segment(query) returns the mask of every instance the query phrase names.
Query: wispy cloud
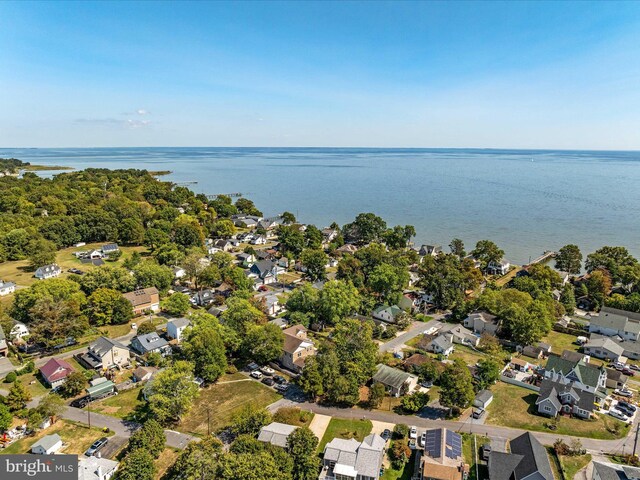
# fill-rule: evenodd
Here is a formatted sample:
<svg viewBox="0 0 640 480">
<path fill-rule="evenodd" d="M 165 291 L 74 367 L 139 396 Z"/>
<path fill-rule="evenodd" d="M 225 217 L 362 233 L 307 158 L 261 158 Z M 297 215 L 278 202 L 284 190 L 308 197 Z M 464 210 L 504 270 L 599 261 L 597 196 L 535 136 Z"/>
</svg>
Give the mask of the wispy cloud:
<svg viewBox="0 0 640 480">
<path fill-rule="evenodd" d="M 148 120 L 140 120 L 128 119 L 127 122 L 128 127 L 133 129 L 142 128 L 147 126 L 151 124 L 152 123 Z"/>
</svg>

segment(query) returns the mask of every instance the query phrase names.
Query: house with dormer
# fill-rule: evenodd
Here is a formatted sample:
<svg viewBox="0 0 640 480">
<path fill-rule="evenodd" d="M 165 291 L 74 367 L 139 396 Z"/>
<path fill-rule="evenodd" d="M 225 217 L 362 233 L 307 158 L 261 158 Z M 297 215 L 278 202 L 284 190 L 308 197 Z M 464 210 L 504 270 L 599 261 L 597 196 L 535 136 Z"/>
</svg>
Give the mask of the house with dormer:
<svg viewBox="0 0 640 480">
<path fill-rule="evenodd" d="M 551 417 L 555 417 L 559 414 L 568 414 L 587 419 L 591 418 L 595 408 L 596 397 L 594 393 L 586 391 L 581 389 L 576 382 L 565 383 L 554 381 L 548 378 L 544 378 L 541 384 L 538 398 L 536 401 L 536 405 L 538 413 Z"/>
<path fill-rule="evenodd" d="M 302 372 L 306 359 L 310 356 L 315 355 L 316 351 L 313 341 L 307 337 L 307 329 L 302 325 L 295 325 L 284 330 L 284 338 L 283 351 L 280 360 L 282 366 L 289 370 L 297 373 Z"/>
<path fill-rule="evenodd" d="M 599 315 L 591 318 L 589 326 L 589 332 L 610 337 L 616 336 L 625 341 L 638 341 L 640 337 L 640 313 L 630 312 L 605 306 L 601 310 Z"/>
<path fill-rule="evenodd" d="M 567 384 L 573 384 L 578 389 L 595 394 L 598 390 L 602 390 L 606 389 L 607 374 L 606 370 L 603 366 L 598 367 L 582 360 L 578 361 L 574 361 L 563 358 L 559 356 L 552 355 L 549 358 L 544 371 L 544 377 L 552 381 Z"/>
</svg>

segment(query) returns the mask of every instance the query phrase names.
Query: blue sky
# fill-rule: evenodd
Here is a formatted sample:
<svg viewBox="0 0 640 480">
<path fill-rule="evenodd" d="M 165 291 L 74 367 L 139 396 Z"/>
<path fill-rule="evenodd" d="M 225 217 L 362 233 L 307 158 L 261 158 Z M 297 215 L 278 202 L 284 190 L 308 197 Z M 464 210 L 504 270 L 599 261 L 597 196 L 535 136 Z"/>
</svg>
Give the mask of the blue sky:
<svg viewBox="0 0 640 480">
<path fill-rule="evenodd" d="M 0 147 L 147 146 L 339 146 L 618 149 L 640 149 L 640 2 L 448 2 L 330 2 L 142 3 L 125 2 L 0 2 Z"/>
</svg>

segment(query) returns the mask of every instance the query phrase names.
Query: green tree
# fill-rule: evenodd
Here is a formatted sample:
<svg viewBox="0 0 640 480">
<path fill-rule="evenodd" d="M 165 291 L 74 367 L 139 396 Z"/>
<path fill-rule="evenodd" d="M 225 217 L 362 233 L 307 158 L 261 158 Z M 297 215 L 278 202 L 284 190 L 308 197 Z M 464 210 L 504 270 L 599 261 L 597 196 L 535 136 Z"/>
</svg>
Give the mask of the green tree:
<svg viewBox="0 0 640 480">
<path fill-rule="evenodd" d="M 234 434 L 239 435 L 243 434 L 256 435 L 258 434 L 261 428 L 271 423 L 272 418 L 270 413 L 265 408 L 258 408 L 254 403 L 249 403 L 243 407 L 240 411 L 233 415 L 231 429 Z"/>
<path fill-rule="evenodd" d="M 116 480 L 153 480 L 155 476 L 156 470 L 153 457 L 151 453 L 144 449 L 135 449 L 128 453 L 120 464 L 116 474 Z"/>
<path fill-rule="evenodd" d="M 216 437 L 208 436 L 197 442 L 192 442 L 181 452 L 171 470 L 170 478 L 177 480 L 205 480 L 217 478 L 218 468 L 218 460 L 222 453 L 222 444 Z"/>
<path fill-rule="evenodd" d="M 152 228 L 148 228 L 145 232 L 145 238 L 144 242 L 153 252 L 162 245 L 168 244 L 170 242 L 170 238 L 168 233 L 158 228 Z"/>
<path fill-rule="evenodd" d="M 472 378 L 470 373 L 464 361 L 460 359 L 455 359 L 453 363 L 448 365 L 440 376 L 440 403 L 446 407 L 450 407 L 467 408 L 471 403 L 475 397 Z"/>
<path fill-rule="evenodd" d="M 415 392 L 411 394 L 403 396 L 401 400 L 401 405 L 403 410 L 408 413 L 413 414 L 419 411 L 428 404 L 429 400 L 429 395 L 425 392 Z"/>
<path fill-rule="evenodd" d="M 244 334 L 250 325 L 261 325 L 266 323 L 266 318 L 265 314 L 245 299 L 234 297 L 230 297 L 227 302 L 228 308 L 222 314 L 220 318 L 223 323 L 238 332 Z"/>
<path fill-rule="evenodd" d="M 347 241 L 362 244 L 378 241 L 386 230 L 386 222 L 381 218 L 372 213 L 361 213 L 356 216 L 354 222 L 347 224 L 343 227 L 343 235 Z"/>
<path fill-rule="evenodd" d="M 188 295 L 180 293 L 174 293 L 168 297 L 161 302 L 162 310 L 172 316 L 180 317 L 185 315 L 189 311 L 191 307 L 191 303 Z"/>
<path fill-rule="evenodd" d="M 383 384 L 376 381 L 369 389 L 368 403 L 371 408 L 378 408 L 382 402 L 384 398 L 386 393 L 385 388 Z"/>
<path fill-rule="evenodd" d="M 279 358 L 282 354 L 284 343 L 284 335 L 281 328 L 274 324 L 268 323 L 264 325 L 252 325 L 248 327 L 243 345 L 243 350 L 246 358 L 250 359 L 260 364 L 266 364 Z"/>
<path fill-rule="evenodd" d="M 317 313 L 320 319 L 329 324 L 332 325 L 351 314 L 357 311 L 360 305 L 360 296 L 358 291 L 351 283 L 338 280 L 333 280 L 326 283 L 320 292 L 319 296 Z"/>
<path fill-rule="evenodd" d="M 248 480 L 291 480 L 290 461 L 285 455 L 283 458 L 276 458 L 278 451 L 263 451 L 255 454 L 230 454 L 226 455 L 221 458 L 219 476 L 215 480 L 235 480 L 239 479 Z M 289 465 L 285 466 L 281 463 L 287 460 Z"/>
<path fill-rule="evenodd" d="M 321 250 L 305 249 L 302 253 L 301 258 L 301 262 L 304 266 L 306 270 L 305 274 L 308 279 L 312 281 L 322 280 L 322 279 L 326 278 L 326 273 L 325 268 L 328 261 L 328 256 Z"/>
<path fill-rule="evenodd" d="M 247 215 L 262 217 L 263 213 L 257 209 L 253 201 L 245 198 L 240 198 L 236 201 L 235 205 L 238 210 L 239 211 Z"/>
<path fill-rule="evenodd" d="M 160 265 L 151 261 L 142 261 L 133 269 L 134 275 L 136 281 L 137 287 L 142 288 L 156 287 L 160 291 L 165 292 L 168 290 L 172 283 L 174 276 L 173 271 L 168 267 L 164 265 Z"/>
<path fill-rule="evenodd" d="M 55 263 L 56 259 L 56 246 L 54 242 L 42 238 L 40 239 L 30 241 L 26 248 L 27 250 L 31 269 L 35 270 L 40 267 L 50 264 Z"/>
<path fill-rule="evenodd" d="M 612 286 L 612 279 L 607 270 L 594 270 L 589 276 L 585 283 L 589 296 L 596 304 L 599 307 L 604 304 L 604 299 L 608 296 Z"/>
<path fill-rule="evenodd" d="M 142 426 L 142 427 L 135 431 L 130 438 L 128 448 L 130 452 L 139 449 L 149 452 L 154 458 L 158 458 L 165 448 L 166 439 L 163 427 L 155 419 L 148 419 Z"/>
<path fill-rule="evenodd" d="M 174 222 L 173 233 L 173 241 L 177 244 L 185 248 L 196 247 L 202 247 L 204 243 L 204 234 L 202 228 L 196 219 L 187 215 L 182 215 Z"/>
<path fill-rule="evenodd" d="M 0 432 L 3 432 L 9 429 L 11 425 L 13 420 L 13 416 L 9 409 L 7 405 L 0 403 Z"/>
<path fill-rule="evenodd" d="M 306 242 L 304 235 L 295 225 L 279 225 L 276 232 L 281 249 L 283 254 L 291 253 L 297 256 L 301 253 L 305 246 Z"/>
<path fill-rule="evenodd" d="M 634 265 L 639 262 L 632 256 L 625 247 L 617 246 L 613 247 L 609 246 L 604 246 L 597 250 L 593 253 L 588 255 L 585 262 L 585 267 L 587 272 L 591 273 L 598 270 L 603 269 L 608 271 L 613 281 L 620 281 L 621 267 Z"/>
<path fill-rule="evenodd" d="M 281 216 L 282 219 L 285 224 L 292 224 L 296 222 L 296 217 L 291 212 L 285 211 Z"/>
<path fill-rule="evenodd" d="M 573 275 L 576 275 L 580 273 L 583 256 L 578 246 L 574 244 L 569 244 L 560 248 L 555 258 L 555 268 Z"/>
<path fill-rule="evenodd" d="M 472 256 L 481 262 L 483 268 L 486 268 L 489 263 L 494 262 L 498 262 L 504 257 L 504 251 L 498 247 L 495 243 L 489 240 L 481 240 L 476 243 L 475 249 L 471 253 Z"/>
<path fill-rule="evenodd" d="M 308 249 L 316 250 L 321 249 L 323 237 L 322 232 L 314 225 L 308 225 L 304 233 L 306 245 Z"/>
<path fill-rule="evenodd" d="M 231 220 L 227 219 L 218 219 L 214 224 L 211 232 L 213 237 L 229 238 L 236 233 L 236 228 L 234 224 Z"/>
<path fill-rule="evenodd" d="M 304 283 L 297 287 L 289 296 L 286 302 L 286 307 L 289 312 L 295 312 L 310 313 L 315 311 L 317 307 L 319 296 L 319 291 L 310 284 L 308 283 Z"/>
<path fill-rule="evenodd" d="M 188 330 L 183 341 L 183 350 L 186 358 L 193 362 L 196 375 L 203 378 L 208 382 L 214 382 L 225 372 L 227 365 L 225 347 L 220 332 L 220 327 L 215 318 L 207 316 L 196 323 L 194 327 Z"/>
<path fill-rule="evenodd" d="M 439 308 L 446 309 L 451 309 L 464 303 L 465 291 L 477 288 L 480 283 L 482 276 L 478 269 L 474 267 L 473 263 L 466 260 L 461 260 L 452 254 L 434 257 L 426 256 L 419 268 L 420 281 L 419 285 L 432 295 L 434 304 Z"/>
<path fill-rule="evenodd" d="M 476 371 L 476 378 L 478 389 L 487 389 L 496 382 L 499 378 L 502 367 L 498 360 L 492 357 L 485 357 L 478 361 Z"/>
<path fill-rule="evenodd" d="M 409 277 L 407 270 L 401 267 L 395 267 L 389 264 L 383 263 L 375 267 L 368 277 L 367 284 L 371 291 L 375 293 L 381 301 L 391 303 L 397 302 L 401 293 L 408 283 Z"/>
<path fill-rule="evenodd" d="M 406 248 L 411 238 L 415 236 L 416 232 L 414 226 L 409 225 L 402 226 L 398 225 L 386 231 L 383 236 L 385 244 L 392 249 L 399 249 Z"/>
<path fill-rule="evenodd" d="M 322 374 L 321 367 L 322 366 L 317 357 L 311 357 L 305 360 L 305 367 L 301 375 L 298 379 L 297 382 L 301 389 L 314 400 L 325 394 L 324 387 L 325 379 Z"/>
<path fill-rule="evenodd" d="M 24 409 L 26 405 L 32 398 L 30 393 L 19 380 L 16 380 L 10 390 L 5 400 L 6 405 L 9 407 L 9 410 L 15 412 Z"/>
<path fill-rule="evenodd" d="M 573 315 L 575 311 L 576 306 L 576 302 L 574 290 L 574 286 L 568 283 L 563 287 L 560 298 L 560 303 L 564 306 L 565 310 L 568 315 Z"/>
<path fill-rule="evenodd" d="M 291 433 L 287 439 L 287 450 L 293 461 L 293 480 L 316 480 L 319 468 L 319 459 L 316 454 L 316 450 L 318 446 L 318 439 L 308 427 L 304 426 L 298 428 Z"/>
<path fill-rule="evenodd" d="M 466 255 L 465 246 L 464 248 L 464 243 L 461 239 L 457 238 L 454 238 L 449 245 L 452 254 L 456 256 L 460 259 L 464 258 Z"/>
<path fill-rule="evenodd" d="M 92 324 L 99 326 L 111 324 L 122 324 L 126 323 L 133 318 L 133 309 L 132 304 L 117 291 L 109 288 L 99 288 L 90 295 L 88 302 L 88 312 L 89 318 Z"/>
<path fill-rule="evenodd" d="M 87 383 L 86 377 L 81 373 L 83 372 L 75 371 L 68 375 L 60 389 L 62 396 L 69 398 L 79 395 L 84 389 Z"/>
<path fill-rule="evenodd" d="M 190 410 L 193 402 L 198 395 L 198 388 L 193 381 L 193 373 L 194 367 L 191 363 L 184 361 L 177 361 L 171 366 L 158 372 L 152 382 L 148 399 L 151 412 L 154 416 L 162 425 L 172 421 L 177 421 Z"/>
</svg>

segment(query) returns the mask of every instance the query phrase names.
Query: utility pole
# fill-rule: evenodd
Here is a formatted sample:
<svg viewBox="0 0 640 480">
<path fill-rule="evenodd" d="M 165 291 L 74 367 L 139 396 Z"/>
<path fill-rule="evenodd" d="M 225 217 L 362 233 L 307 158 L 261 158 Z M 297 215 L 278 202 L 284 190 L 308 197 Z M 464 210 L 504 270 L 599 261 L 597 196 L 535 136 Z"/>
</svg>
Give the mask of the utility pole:
<svg viewBox="0 0 640 480">
<path fill-rule="evenodd" d="M 636 428 L 634 443 L 632 456 L 633 455 L 635 458 L 637 451 L 639 434 L 640 430 L 640 423 L 637 424 Z"/>
</svg>

